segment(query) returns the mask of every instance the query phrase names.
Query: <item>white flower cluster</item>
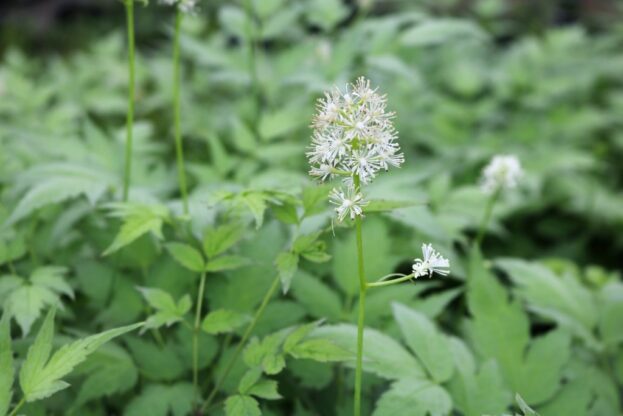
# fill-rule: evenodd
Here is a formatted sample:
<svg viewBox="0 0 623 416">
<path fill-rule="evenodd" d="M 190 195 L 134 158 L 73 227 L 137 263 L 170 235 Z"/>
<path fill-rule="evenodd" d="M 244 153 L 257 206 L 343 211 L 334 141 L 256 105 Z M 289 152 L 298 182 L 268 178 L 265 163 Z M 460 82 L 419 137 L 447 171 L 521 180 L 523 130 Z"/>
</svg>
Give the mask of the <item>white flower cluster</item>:
<svg viewBox="0 0 623 416">
<path fill-rule="evenodd" d="M 438 252 L 434 250 L 431 244 L 422 244 L 422 259 L 418 258 L 414 260 L 413 269 L 414 278 L 427 275 L 431 278 L 434 272 L 446 277 L 449 273 L 449 266 L 450 268 L 449 260 L 441 256 Z"/>
<path fill-rule="evenodd" d="M 196 12 L 197 8 L 198 0 L 160 0 L 160 4 L 171 6 L 177 5 L 182 12 L 188 14 L 192 14 Z"/>
<path fill-rule="evenodd" d="M 346 190 L 334 189 L 331 195 L 332 204 L 338 205 L 336 209 L 340 222 L 346 217 L 354 218 L 363 214 L 362 208 L 366 203 L 359 187 L 355 186 L 356 180 L 360 184 L 369 184 L 380 169 L 388 170 L 390 166 L 399 167 L 404 161 L 404 157 L 397 142 L 397 133 L 392 123 L 393 113 L 386 111 L 386 97 L 377 93 L 375 89 L 370 88 L 370 81 L 361 76 L 355 83 L 346 87 L 344 91 L 337 88 L 326 94 L 324 98 L 319 100 L 318 109 L 312 124 L 314 131 L 310 150 L 307 154 L 311 167 L 310 174 L 324 181 L 336 177 L 342 177 Z"/>
<path fill-rule="evenodd" d="M 501 189 L 512 189 L 517 187 L 519 181 L 523 175 L 523 171 L 519 159 L 513 155 L 495 155 L 488 165 L 483 170 L 481 185 L 481 189 L 486 193 L 493 193 Z"/>
</svg>

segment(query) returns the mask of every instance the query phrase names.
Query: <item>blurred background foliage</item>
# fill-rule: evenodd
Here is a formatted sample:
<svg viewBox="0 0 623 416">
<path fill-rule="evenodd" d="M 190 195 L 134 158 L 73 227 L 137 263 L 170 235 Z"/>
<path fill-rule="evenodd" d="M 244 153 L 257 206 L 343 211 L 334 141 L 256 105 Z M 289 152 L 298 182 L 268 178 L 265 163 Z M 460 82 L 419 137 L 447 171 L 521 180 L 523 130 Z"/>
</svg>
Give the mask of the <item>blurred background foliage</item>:
<svg viewBox="0 0 623 416">
<path fill-rule="evenodd" d="M 527 397 L 545 415 L 613 415 L 617 413 L 623 370 L 620 318 L 620 274 L 623 246 L 623 31 L 621 2 L 605 0 L 421 0 L 258 0 L 246 1 L 202 1 L 197 15 L 184 21 L 182 41 L 183 68 L 182 123 L 190 178 L 192 226 L 198 230 L 233 209 L 213 206 L 222 193 L 260 189 L 297 194 L 311 187 L 305 156 L 316 99 L 327 89 L 365 75 L 388 96 L 406 158 L 405 166 L 380 178 L 368 191 L 374 197 L 427 203 L 365 218 L 365 232 L 369 279 L 391 272 L 408 270 L 423 241 L 432 241 L 452 260 L 452 277 L 441 282 L 396 288 L 371 298 L 368 325 L 399 339 L 399 325 L 392 318 L 391 300 L 402 302 L 435 320 L 446 331 L 462 337 L 472 323 L 456 317 L 495 315 L 516 317 L 514 305 L 504 301 L 489 310 L 469 307 L 470 295 L 464 296 L 464 280 L 482 261 L 465 249 L 479 226 L 486 200 L 477 186 L 481 169 L 494 153 L 517 154 L 527 175 L 520 191 L 506 195 L 496 208 L 483 251 L 488 258 L 509 257 L 539 261 L 529 266 L 506 259 L 495 263 L 507 289 L 524 302 L 532 320 L 518 343 L 527 345 L 532 336 L 552 332 L 552 322 L 566 322 L 581 334 L 577 355 L 602 368 L 598 371 L 578 361 L 564 369 L 568 380 L 597 380 L 592 384 L 567 384 L 559 395 Z M 127 83 L 123 4 L 113 0 L 2 1 L 0 16 L 0 220 L 11 225 L 0 234 L 2 268 L 13 260 L 18 271 L 27 276 L 38 264 L 66 265 L 77 297 L 63 313 L 77 330 L 136 321 L 146 314 L 135 284 L 163 288 L 176 299 L 195 288 L 193 277 L 164 255 L 155 239 L 142 238 L 110 260 L 99 256 L 115 237 L 119 223 L 105 215 L 105 203 L 120 199 Z M 132 200 L 165 205 L 174 213 L 180 212 L 172 135 L 171 10 L 154 3 L 137 7 L 137 115 Z M 352 319 L 355 285 L 352 231 L 339 229 L 327 240 L 333 260 L 322 265 L 303 262 L 288 296 L 273 301 L 257 331 L 260 335 L 312 319 L 326 318 L 330 324 Z M 287 212 L 262 210 L 259 220 L 256 212 L 240 251 L 257 264 L 208 282 L 208 308 L 226 307 L 251 314 L 274 275 L 273 258 L 288 242 Z M 182 327 L 168 334 L 168 349 L 161 350 L 137 337 L 97 358 L 106 364 L 112 355 L 128 382 L 118 389 L 123 403 L 140 415 L 141 401 L 162 394 L 160 384 L 137 386 L 138 375 L 154 384 L 177 381 L 189 367 Z M 301 397 L 268 414 L 304 414 L 320 396 L 318 414 L 345 414 L 340 392 L 332 393 L 326 386 L 342 386 L 344 375 L 302 360 L 289 364 L 283 396 Z M 554 290 L 544 299 L 535 288 L 562 276 L 573 281 L 570 305 L 549 304 L 561 294 Z M 102 414 L 88 401 L 119 392 L 87 391 L 74 406 L 83 414 Z M 217 354 L 217 344 L 211 336 L 206 341 L 205 369 Z M 519 386 L 530 384 L 515 373 L 514 361 L 501 370 Z M 387 385 L 375 377 L 365 389 L 375 399 Z M 569 340 L 555 332 L 551 346 L 570 353 Z M 497 357 L 478 338 L 468 345 L 485 357 Z M 462 413 L 473 414 L 455 387 L 448 387 Z M 531 314 L 546 307 L 569 312 L 552 318 Z M 46 402 L 47 409 L 62 409 L 65 395 Z M 323 211 L 308 230 L 316 230 L 331 214 Z M 591 355 L 595 344 L 612 355 Z M 606 318 L 596 318 L 608 298 Z M 521 274 L 540 277 L 533 286 Z M 262 208 L 277 206 L 266 196 Z M 143 394 L 132 402 L 131 388 Z M 598 333 L 604 339 L 587 336 L 586 331 Z M 502 393 L 502 408 L 511 403 Z"/>
</svg>

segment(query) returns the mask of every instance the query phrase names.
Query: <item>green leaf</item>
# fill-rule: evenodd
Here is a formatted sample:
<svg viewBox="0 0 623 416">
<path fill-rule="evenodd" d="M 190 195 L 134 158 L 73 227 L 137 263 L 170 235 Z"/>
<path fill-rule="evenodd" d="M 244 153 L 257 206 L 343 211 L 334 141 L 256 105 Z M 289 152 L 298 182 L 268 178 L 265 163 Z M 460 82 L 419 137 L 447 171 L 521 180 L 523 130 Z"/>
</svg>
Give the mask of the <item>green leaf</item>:
<svg viewBox="0 0 623 416">
<path fill-rule="evenodd" d="M 277 257 L 275 261 L 276 266 L 278 271 L 282 286 L 282 290 L 284 294 L 288 292 L 292 279 L 294 275 L 298 268 L 299 256 L 295 253 L 287 251 L 285 252 L 281 252 Z"/>
<path fill-rule="evenodd" d="M 192 305 L 192 303 L 189 295 L 186 295 L 179 300 L 177 304 L 169 293 L 157 288 L 142 288 L 138 287 L 139 291 L 147 301 L 150 306 L 156 310 L 156 313 L 148 318 L 142 330 L 143 332 L 148 329 L 160 327 L 164 325 L 169 326 L 176 322 L 181 321 L 186 313 L 188 313 Z"/>
<path fill-rule="evenodd" d="M 125 409 L 124 416 L 167 416 L 171 415 L 176 416 L 187 416 L 192 410 L 192 406 L 194 394 L 193 386 L 189 383 L 176 383 L 178 384 L 169 385 L 151 384 L 146 386 L 137 398 L 136 396 Z"/>
<path fill-rule="evenodd" d="M 555 331 L 536 340 L 530 345 L 529 320 L 518 301 L 510 301 L 504 288 L 490 272 L 485 268 L 479 251 L 475 247 L 470 256 L 467 299 L 470 312 L 473 318 L 467 326 L 475 347 L 483 357 L 496 359 L 504 377 L 511 390 L 521 394 L 530 405 L 544 402 L 553 396 L 559 388 L 562 376 L 561 371 L 570 355 L 569 337 L 560 331 Z M 534 376 L 535 371 L 539 376 Z"/>
<path fill-rule="evenodd" d="M 452 410 L 452 401 L 445 389 L 428 381 L 410 378 L 407 378 L 393 383 L 390 389 L 381 396 L 376 405 L 373 416 L 386 416 L 407 415 L 411 416 L 448 415 Z"/>
<path fill-rule="evenodd" d="M 304 216 L 309 217 L 319 213 L 324 212 L 327 208 L 327 203 L 328 195 L 330 191 L 330 187 L 326 185 L 309 187 L 303 189 L 302 199 L 304 210 Z"/>
<path fill-rule="evenodd" d="M 439 44 L 456 40 L 464 40 L 468 39 L 481 40 L 486 39 L 485 32 L 472 22 L 467 20 L 445 18 L 443 19 L 428 19 L 424 20 L 419 24 L 403 33 L 400 40 L 402 44 L 409 46 L 425 46 Z"/>
<path fill-rule="evenodd" d="M 80 388 L 74 404 L 75 409 L 92 400 L 103 397 L 107 397 L 130 390 L 138 381 L 138 370 L 130 356 L 124 349 L 111 343 L 104 346 L 92 355 L 79 367 L 79 372 L 87 375 L 85 380 L 80 384 Z"/>
<path fill-rule="evenodd" d="M 371 372 L 383 378 L 391 380 L 410 377 L 425 378 L 424 371 L 416 359 L 403 348 L 400 344 L 390 337 L 374 329 L 366 328 L 364 332 L 364 338 L 363 367 L 365 371 Z M 316 338 L 327 339 L 346 350 L 354 354 L 356 349 L 357 327 L 349 324 L 342 324 L 330 326 L 323 326 L 316 329 L 310 334 L 310 339 Z M 354 367 L 354 360 L 345 362 L 347 366 Z"/>
<path fill-rule="evenodd" d="M 73 290 L 64 279 L 64 275 L 67 271 L 66 267 L 48 266 L 35 269 L 29 278 L 29 282 L 17 276 L 3 276 L 0 280 L 0 299 L 7 314 L 17 321 L 24 335 L 28 334 L 32 325 L 38 318 L 45 307 L 61 305 L 61 295 L 65 294 L 73 298 Z"/>
<path fill-rule="evenodd" d="M 20 373 L 20 384 L 26 401 L 30 402 L 45 398 L 69 386 L 62 378 L 70 373 L 74 367 L 82 362 L 100 346 L 114 338 L 140 327 L 142 323 L 114 329 L 76 341 L 62 347 L 48 360 L 51 351 L 54 328 L 54 314 L 52 310 L 48 315 L 34 343 L 29 349 L 26 360 Z"/>
<path fill-rule="evenodd" d="M 395 319 L 399 325 L 404 338 L 410 348 L 422 362 L 434 381 L 438 383 L 442 383 L 450 379 L 454 370 L 454 365 L 449 341 L 447 337 L 438 331 L 433 323 L 424 315 L 401 304 L 395 303 L 392 305 Z"/>
<path fill-rule="evenodd" d="M 259 408 L 258 402 L 250 396 L 246 395 L 236 395 L 228 397 L 225 403 L 225 412 L 226 416 L 261 416 L 261 412 Z"/>
<path fill-rule="evenodd" d="M 0 416 L 4 416 L 7 412 L 11 402 L 12 396 L 12 388 L 14 376 L 14 371 L 13 354 L 11 346 L 10 325 L 10 318 L 5 312 L 0 321 Z"/>
<path fill-rule="evenodd" d="M 476 373 L 476 367 L 473 356 L 461 340 L 452 337 L 451 343 L 456 370 L 454 375 L 447 386 L 454 402 L 454 406 L 466 416 L 500 415 L 507 409 L 511 401 L 511 393 L 505 389 L 501 374 L 495 360 L 488 360 L 481 366 L 480 371 Z"/>
<path fill-rule="evenodd" d="M 537 310 L 548 310 L 552 309 L 567 316 L 571 319 L 580 323 L 590 332 L 595 326 L 597 322 L 597 310 L 594 298 L 590 291 L 586 288 L 570 273 L 558 276 L 544 266 L 537 263 L 532 263 L 515 259 L 504 259 L 495 262 L 507 272 L 513 281 L 519 288 L 518 292 L 529 304 L 539 308 Z"/>
<path fill-rule="evenodd" d="M 250 264 L 250 260 L 244 257 L 233 255 L 227 256 L 222 256 L 209 260 L 205 268 L 205 271 L 210 272 L 220 272 L 224 271 L 233 270 Z"/>
<path fill-rule="evenodd" d="M 259 192 L 248 192 L 242 195 L 242 200 L 251 212 L 255 220 L 256 224 L 256 229 L 258 229 L 262 226 L 264 217 L 264 213 L 267 207 L 266 198 L 266 194 Z"/>
<path fill-rule="evenodd" d="M 219 309 L 211 312 L 206 316 L 202 323 L 202 330 L 210 334 L 216 334 L 233 332 L 236 329 L 250 321 L 250 316 L 235 311 L 223 309 Z"/>
<path fill-rule="evenodd" d="M 599 322 L 599 331 L 603 340 L 606 345 L 614 348 L 623 341 L 623 320 L 620 319 L 623 314 L 623 285 L 619 282 L 610 282 L 603 287 L 599 294 L 599 303 L 600 307 Z"/>
<path fill-rule="evenodd" d="M 288 351 L 294 358 L 301 359 L 309 359 L 321 362 L 337 362 L 355 359 L 355 355 L 351 351 L 344 348 L 327 339 L 311 339 L 298 343 Z"/>
<path fill-rule="evenodd" d="M 246 230 L 242 224 L 236 223 L 229 223 L 206 231 L 203 241 L 203 248 L 205 253 L 208 258 L 211 258 L 223 253 L 237 243 L 244 235 Z"/>
<path fill-rule="evenodd" d="M 205 263 L 201 253 L 191 246 L 187 244 L 175 242 L 167 243 L 165 246 L 174 259 L 180 264 L 191 271 L 198 272 L 203 272 L 205 269 Z"/>
<path fill-rule="evenodd" d="M 364 208 L 364 212 L 366 213 L 381 212 L 388 211 L 420 205 L 425 205 L 427 202 L 409 201 L 399 201 L 385 200 L 382 199 L 378 200 L 370 200 L 368 204 Z"/>
<path fill-rule="evenodd" d="M 11 225 L 27 217 L 34 211 L 47 205 L 60 203 L 83 194 L 93 204 L 101 197 L 107 188 L 112 182 L 106 174 L 89 167 L 70 163 L 51 163 L 46 165 L 36 167 L 23 173 L 18 179 L 18 183 L 22 182 L 28 189 L 17 205 L 5 224 L 6 226 Z"/>
<path fill-rule="evenodd" d="M 112 243 L 105 251 L 102 255 L 107 256 L 130 244 L 145 234 L 150 233 L 159 239 L 162 239 L 162 226 L 169 218 L 169 213 L 166 207 L 159 205 L 153 205 L 134 203 L 116 203 L 107 205 L 111 210 L 110 216 L 123 219 L 123 223 L 119 232 Z"/>
<path fill-rule="evenodd" d="M 254 396 L 268 400 L 277 400 L 282 398 L 278 391 L 278 385 L 276 381 L 272 380 L 260 380 L 249 389 L 248 394 Z"/>
<path fill-rule="evenodd" d="M 254 367 L 256 368 L 249 369 L 243 376 L 240 381 L 238 388 L 239 393 L 246 394 L 251 387 L 257 383 L 260 379 L 262 375 L 262 369 L 259 367 Z"/>
<path fill-rule="evenodd" d="M 141 373 L 148 379 L 156 381 L 173 381 L 179 378 L 186 370 L 184 363 L 171 343 L 161 347 L 152 342 L 149 342 L 141 338 L 132 337 L 128 337 L 127 343 L 133 357 L 139 368 Z"/>
<path fill-rule="evenodd" d="M 304 306 L 309 314 L 316 318 L 326 318 L 332 321 L 338 321 L 342 316 L 342 305 L 339 295 L 329 286 L 320 280 L 320 278 L 311 275 L 301 270 L 296 273 L 296 276 L 292 283 L 292 294 L 300 304 Z"/>
</svg>

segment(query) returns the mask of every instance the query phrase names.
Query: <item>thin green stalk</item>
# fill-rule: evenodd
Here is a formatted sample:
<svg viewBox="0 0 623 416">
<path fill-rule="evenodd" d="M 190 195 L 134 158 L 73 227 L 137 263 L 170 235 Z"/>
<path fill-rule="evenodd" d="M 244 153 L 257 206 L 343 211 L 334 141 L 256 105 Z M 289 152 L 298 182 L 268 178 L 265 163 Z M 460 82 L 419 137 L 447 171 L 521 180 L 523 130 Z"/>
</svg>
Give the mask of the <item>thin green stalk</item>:
<svg viewBox="0 0 623 416">
<path fill-rule="evenodd" d="M 410 280 L 414 278 L 414 277 L 413 273 L 409 275 L 400 275 L 404 277 L 402 277 L 397 279 L 389 280 L 383 280 L 375 282 L 369 283 L 366 285 L 369 287 L 378 287 L 387 286 L 399 283 Z"/>
<path fill-rule="evenodd" d="M 492 212 L 494 206 L 497 200 L 500 193 L 500 188 L 493 193 L 489 199 L 485 208 L 485 212 L 475 241 L 478 246 L 480 246 L 484 237 Z"/>
<path fill-rule="evenodd" d="M 263 101 L 261 89 L 259 83 L 259 79 L 257 71 L 257 46 L 255 38 L 254 22 L 255 16 L 252 3 L 250 0 L 244 0 L 244 7 L 250 23 L 247 27 L 246 35 L 249 43 L 249 72 L 251 76 L 251 92 L 256 101 L 255 116 L 255 124 L 256 126 L 259 119 Z"/>
<path fill-rule="evenodd" d="M 279 276 L 277 276 L 268 290 L 265 295 L 251 322 L 246 329 L 243 335 L 227 365 L 224 371 L 217 380 L 209 396 L 201 407 L 200 411 L 202 412 L 209 408 L 210 404 L 218 392 L 223 382 L 229 374 L 235 364 L 238 357 L 256 326 L 270 300 L 279 286 L 280 281 Z"/>
<path fill-rule="evenodd" d="M 17 415 L 17 413 L 25 403 L 25 398 L 22 398 L 18 403 L 13 409 L 9 415 L 9 416 L 13 416 Z"/>
<path fill-rule="evenodd" d="M 365 317 L 365 298 L 367 286 L 364 269 L 363 249 L 362 228 L 362 221 L 360 216 L 355 218 L 356 234 L 356 238 L 358 265 L 359 287 L 359 305 L 358 320 L 357 343 L 357 354 L 355 380 L 354 403 L 354 416 L 360 416 L 361 412 L 362 371 L 363 351 L 363 341 Z M 354 176 L 354 180 L 355 190 L 360 191 L 360 180 L 358 176 Z"/>
<path fill-rule="evenodd" d="M 173 52 L 173 75 L 174 79 L 173 84 L 174 125 L 174 131 L 177 161 L 178 177 L 183 206 L 183 211 L 185 215 L 189 214 L 187 191 L 187 186 L 185 172 L 181 130 L 180 89 L 181 78 L 180 77 L 180 31 L 183 13 L 178 7 L 176 13 Z"/>
<path fill-rule="evenodd" d="M 132 139 L 133 131 L 135 76 L 135 50 L 134 27 L 134 0 L 125 0 L 127 21 L 128 43 L 128 59 L 129 81 L 128 104 L 126 127 L 125 167 L 124 173 L 123 192 L 123 200 L 127 202 L 129 194 L 129 189 L 131 177 L 132 155 Z"/>
<path fill-rule="evenodd" d="M 197 297 L 195 319 L 193 330 L 192 348 L 193 358 L 193 384 L 195 395 L 195 403 L 199 395 L 198 374 L 199 362 L 198 351 L 198 340 L 200 331 L 201 319 L 201 314 L 205 288 L 206 272 L 203 272 L 201 275 L 199 288 Z"/>
</svg>

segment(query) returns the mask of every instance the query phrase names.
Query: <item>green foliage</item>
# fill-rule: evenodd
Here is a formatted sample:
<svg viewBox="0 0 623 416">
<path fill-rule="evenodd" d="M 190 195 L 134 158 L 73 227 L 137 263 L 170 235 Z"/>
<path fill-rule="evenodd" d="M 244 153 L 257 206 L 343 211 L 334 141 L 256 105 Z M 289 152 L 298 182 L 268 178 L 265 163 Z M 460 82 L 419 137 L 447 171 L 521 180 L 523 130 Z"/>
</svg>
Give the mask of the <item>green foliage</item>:
<svg viewBox="0 0 623 416">
<path fill-rule="evenodd" d="M 5 313 L 0 321 L 0 415 L 5 415 L 8 411 L 12 396 L 12 389 L 14 373 L 13 352 L 12 353 L 9 320 Z"/>
<path fill-rule="evenodd" d="M 74 293 L 73 288 L 66 283 L 64 275 L 68 272 L 65 268 L 56 266 L 48 266 L 35 269 L 28 280 L 14 275 L 3 276 L 0 282 L 0 300 L 7 316 L 12 317 L 18 322 L 24 336 L 29 333 L 32 325 L 39 317 L 44 308 L 61 304 L 61 295 L 66 295 L 73 299 Z"/>
<path fill-rule="evenodd" d="M 79 364 L 102 345 L 116 337 L 140 327 L 142 323 L 132 325 L 111 330 L 79 340 L 64 346 L 58 350 L 51 356 L 54 327 L 54 320 L 55 312 L 53 308 L 48 314 L 34 342 L 30 348 L 20 371 L 19 380 L 22 391 L 27 402 L 39 400 L 50 396 L 59 391 L 69 387 L 69 384 L 61 379 L 67 375 Z"/>
<path fill-rule="evenodd" d="M 179 35 L 181 126 L 188 191 L 188 213 L 183 206 L 176 168 L 170 28 L 175 24 L 174 9 L 153 3 L 134 8 L 137 46 L 131 183 L 128 201 L 121 201 L 128 87 L 126 22 L 120 20 L 124 2 L 98 7 L 97 17 L 82 14 L 82 5 L 46 23 L 46 37 L 30 37 L 29 19 L 39 13 L 14 14 L 8 5 L 0 67 L 0 414 L 147 415 L 196 415 L 215 385 L 214 399 L 202 414 L 292 416 L 351 414 L 359 288 L 355 232 L 350 221 L 337 223 L 327 196 L 339 179 L 312 184 L 306 155 L 315 102 L 324 92 L 364 75 L 387 96 L 406 162 L 364 186 L 363 247 L 366 279 L 373 282 L 391 273 L 409 273 L 423 243 L 431 243 L 450 260 L 451 274 L 367 290 L 364 339 L 362 415 L 482 415 L 605 416 L 621 414 L 623 381 L 623 286 L 620 268 L 623 221 L 621 179 L 623 92 L 620 10 L 609 0 L 597 7 L 569 7 L 570 1 L 512 2 L 499 0 L 445 1 L 244 0 L 236 2 L 200 2 L 195 13 L 182 16 Z M 482 167 L 495 154 L 516 154 L 525 172 L 517 188 L 499 195 L 479 248 L 474 245 L 488 200 L 478 187 Z M 100 344 L 135 328 L 140 331 L 114 343 Z M 52 310 L 63 317 L 55 331 Z M 198 389 L 190 383 L 197 368 Z"/>
</svg>

